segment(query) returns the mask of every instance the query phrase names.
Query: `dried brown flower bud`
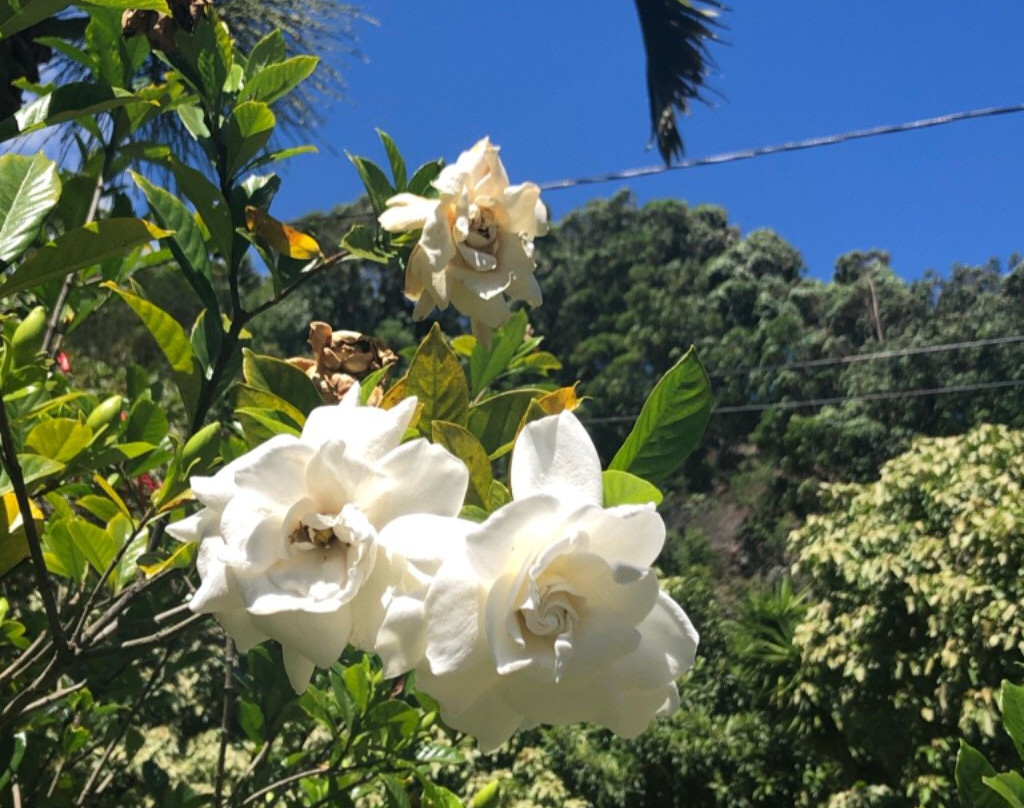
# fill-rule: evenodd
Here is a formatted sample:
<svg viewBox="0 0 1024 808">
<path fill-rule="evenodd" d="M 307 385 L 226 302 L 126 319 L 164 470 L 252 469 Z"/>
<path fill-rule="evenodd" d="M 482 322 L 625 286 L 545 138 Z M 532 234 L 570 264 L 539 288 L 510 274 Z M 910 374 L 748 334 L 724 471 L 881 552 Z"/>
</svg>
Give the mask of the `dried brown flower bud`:
<svg viewBox="0 0 1024 808">
<path fill-rule="evenodd" d="M 295 358 L 288 360 L 303 370 L 315 384 L 324 402 L 330 404 L 339 402 L 355 381 L 361 381 L 370 374 L 396 362 L 398 356 L 378 338 L 353 331 L 334 331 L 329 324 L 319 321 L 310 324 L 309 340 L 315 359 Z M 375 407 L 383 397 L 383 384 L 379 383 L 368 398 L 368 404 Z"/>
<path fill-rule="evenodd" d="M 212 0 L 169 0 L 168 5 L 171 11 L 170 15 L 151 10 L 127 9 L 122 14 L 122 34 L 126 37 L 141 35 L 145 36 L 153 49 L 171 53 L 175 51 L 175 34 L 177 30 L 192 31 L 197 21 L 205 12 L 206 7 L 212 5 Z"/>
</svg>

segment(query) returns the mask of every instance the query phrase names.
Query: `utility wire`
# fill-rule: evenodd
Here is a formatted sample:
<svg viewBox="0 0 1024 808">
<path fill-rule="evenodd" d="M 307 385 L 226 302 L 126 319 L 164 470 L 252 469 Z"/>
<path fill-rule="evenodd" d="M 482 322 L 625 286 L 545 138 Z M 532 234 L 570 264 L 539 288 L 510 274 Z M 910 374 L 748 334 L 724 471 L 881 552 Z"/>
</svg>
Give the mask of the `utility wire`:
<svg viewBox="0 0 1024 808">
<path fill-rule="evenodd" d="M 1024 104 L 984 108 L 958 112 L 896 124 L 885 125 L 801 140 L 712 155 L 700 158 L 688 159 L 669 165 L 662 164 L 584 177 L 559 180 L 538 184 L 541 190 L 550 191 L 590 184 L 594 184 L 654 175 L 672 171 L 739 161 L 768 155 L 832 145 L 859 139 L 918 130 L 968 120 L 1024 112 Z"/>
<path fill-rule="evenodd" d="M 721 378 L 761 371 L 770 371 L 825 367 L 835 365 L 842 365 L 874 360 L 898 358 L 907 356 L 945 352 L 954 350 L 1024 342 L 1024 335 L 1007 336 L 959 342 L 928 345 L 895 350 L 853 355 L 738 368 L 709 373 L 710 378 Z"/>
<path fill-rule="evenodd" d="M 1011 379 L 992 382 L 934 388 L 921 388 L 908 390 L 871 393 L 796 401 L 787 401 L 771 403 L 720 407 L 713 409 L 712 414 L 731 414 L 749 412 L 762 412 L 772 409 L 796 409 L 817 407 L 843 403 L 849 401 L 879 401 L 906 398 L 917 398 L 938 395 L 1010 388 L 1024 386 L 1024 379 Z M 585 423 L 617 423 L 634 421 L 637 416 L 608 416 L 580 419 Z"/>
<path fill-rule="evenodd" d="M 670 165 L 662 164 L 594 175 L 587 177 L 570 178 L 539 183 L 539 189 L 546 191 L 555 191 L 590 184 L 595 184 L 654 175 L 672 171 L 733 162 L 786 152 L 803 150 L 842 143 L 853 140 L 912 131 L 955 123 L 961 121 L 1024 112 L 1024 104 L 983 108 L 958 112 L 896 124 L 885 125 L 812 138 L 689 159 Z M 375 213 L 364 213 L 344 214 L 332 217 L 336 220 L 375 220 Z"/>
</svg>

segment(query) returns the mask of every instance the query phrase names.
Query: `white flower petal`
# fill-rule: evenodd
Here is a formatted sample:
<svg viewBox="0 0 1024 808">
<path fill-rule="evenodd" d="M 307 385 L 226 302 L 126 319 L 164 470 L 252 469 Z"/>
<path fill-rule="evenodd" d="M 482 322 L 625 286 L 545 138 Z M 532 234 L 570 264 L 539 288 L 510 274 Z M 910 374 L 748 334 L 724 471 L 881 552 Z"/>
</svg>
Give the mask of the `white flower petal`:
<svg viewBox="0 0 1024 808">
<path fill-rule="evenodd" d="M 578 529 L 587 533 L 590 539 L 589 548 L 610 561 L 644 568 L 653 564 L 663 548 L 665 537 L 665 525 L 653 504 L 620 506 L 609 509 L 594 508 L 582 511 L 576 516 Z"/>
<path fill-rule="evenodd" d="M 529 182 L 507 187 L 502 193 L 500 209 L 503 215 L 500 221 L 502 229 L 533 239 L 538 233 L 538 229 L 542 226 L 546 227 L 546 211 L 543 220 L 539 221 L 537 216 L 540 190 L 536 184 Z"/>
<path fill-rule="evenodd" d="M 315 668 L 313 661 L 291 647 L 284 647 L 283 652 L 283 659 L 286 672 L 293 690 L 298 694 L 303 693 L 307 688 Z"/>
<path fill-rule="evenodd" d="M 539 419 L 528 424 L 520 434 L 513 450 L 510 471 L 511 488 L 515 499 L 521 499 L 540 492 L 570 499 L 574 498 L 600 505 L 604 499 L 600 463 L 596 449 L 582 425 L 572 413 L 566 411 L 557 415 Z"/>
<path fill-rule="evenodd" d="M 448 287 L 448 292 L 451 302 L 460 312 L 480 321 L 490 328 L 500 328 L 511 316 L 507 301 L 500 295 L 489 299 L 484 299 L 476 295 L 462 282 L 453 278 L 452 282 Z"/>
<path fill-rule="evenodd" d="M 387 209 L 377 218 L 382 229 L 391 232 L 398 232 L 422 228 L 427 220 L 433 217 L 435 209 L 441 204 L 437 201 L 408 193 L 401 193 L 386 200 Z"/>
<path fill-rule="evenodd" d="M 426 648 L 425 655 L 432 673 L 439 676 L 459 670 L 474 649 L 477 638 L 480 634 L 481 588 L 466 566 L 451 558 L 440 570 L 426 597 L 424 608 L 429 616 L 426 626 Z"/>
<path fill-rule="evenodd" d="M 447 516 L 458 512 L 462 507 L 469 481 L 469 471 L 465 464 L 439 445 L 429 443 L 424 439 L 417 439 L 402 445 L 381 459 L 375 468 L 386 482 L 386 487 L 371 488 L 373 514 L 377 523 L 383 525 L 398 517 L 413 513 L 432 514 Z M 366 501 L 361 494 L 357 500 Z"/>
<path fill-rule="evenodd" d="M 314 614 L 297 611 L 252 616 L 253 624 L 268 635 L 278 640 L 285 650 L 297 651 L 318 666 L 328 667 L 339 658 L 347 643 L 351 629 L 351 614 L 346 607 L 328 613 Z"/>
<path fill-rule="evenodd" d="M 452 235 L 451 225 L 448 218 L 449 212 L 443 205 L 438 205 L 424 225 L 418 246 L 425 257 L 434 273 L 441 272 L 456 255 L 456 245 Z"/>
</svg>

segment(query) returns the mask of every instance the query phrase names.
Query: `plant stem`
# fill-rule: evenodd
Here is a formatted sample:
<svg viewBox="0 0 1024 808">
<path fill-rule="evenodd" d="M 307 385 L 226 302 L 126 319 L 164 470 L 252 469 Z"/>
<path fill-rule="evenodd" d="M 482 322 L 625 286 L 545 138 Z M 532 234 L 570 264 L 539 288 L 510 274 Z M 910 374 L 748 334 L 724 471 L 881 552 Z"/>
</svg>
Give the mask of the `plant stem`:
<svg viewBox="0 0 1024 808">
<path fill-rule="evenodd" d="M 230 637 L 226 636 L 225 641 L 223 698 L 218 759 L 215 781 L 215 794 L 214 805 L 219 808 L 223 805 L 222 801 L 228 736 L 228 726 L 233 695 L 234 643 Z"/>
</svg>

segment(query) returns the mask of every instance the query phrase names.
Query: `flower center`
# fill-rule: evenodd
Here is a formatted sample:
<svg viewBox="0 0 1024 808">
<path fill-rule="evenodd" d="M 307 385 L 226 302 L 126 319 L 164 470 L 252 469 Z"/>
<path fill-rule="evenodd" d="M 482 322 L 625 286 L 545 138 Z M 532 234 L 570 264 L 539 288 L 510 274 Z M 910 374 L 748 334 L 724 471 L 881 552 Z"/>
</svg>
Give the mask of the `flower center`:
<svg viewBox="0 0 1024 808">
<path fill-rule="evenodd" d="M 376 532 L 365 516 L 356 506 L 348 504 L 336 515 L 312 512 L 300 518 L 298 526 L 289 534 L 289 542 L 293 545 L 298 545 L 298 549 L 324 549 L 337 546 L 356 547 L 371 541 L 375 538 Z"/>
<path fill-rule="evenodd" d="M 471 248 L 477 250 L 485 250 L 493 246 L 497 240 L 499 229 L 493 210 L 488 207 L 481 207 L 474 202 L 470 205 L 469 216 L 469 230 L 465 242 Z"/>
</svg>

